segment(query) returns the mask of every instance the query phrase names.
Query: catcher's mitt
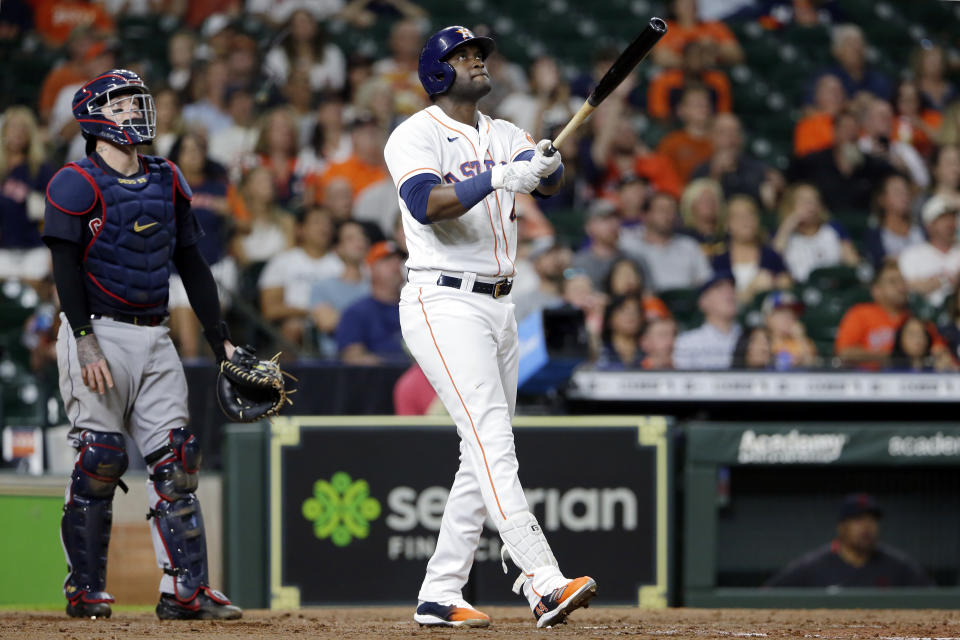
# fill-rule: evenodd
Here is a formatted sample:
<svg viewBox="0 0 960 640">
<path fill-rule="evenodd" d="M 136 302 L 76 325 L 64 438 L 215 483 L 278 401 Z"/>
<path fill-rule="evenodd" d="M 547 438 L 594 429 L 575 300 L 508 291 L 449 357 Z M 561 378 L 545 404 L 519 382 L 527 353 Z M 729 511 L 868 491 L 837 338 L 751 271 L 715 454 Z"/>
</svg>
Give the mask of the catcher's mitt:
<svg viewBox="0 0 960 640">
<path fill-rule="evenodd" d="M 242 346 L 236 348 L 232 358 L 221 362 L 217 385 L 217 395 L 220 408 L 227 417 L 236 422 L 251 422 L 277 414 L 285 403 L 293 404 L 288 395 L 294 392 L 285 390 L 284 376 L 296 379 L 280 369 L 278 363 L 279 353 L 269 360 L 259 360 L 251 346 Z"/>
</svg>

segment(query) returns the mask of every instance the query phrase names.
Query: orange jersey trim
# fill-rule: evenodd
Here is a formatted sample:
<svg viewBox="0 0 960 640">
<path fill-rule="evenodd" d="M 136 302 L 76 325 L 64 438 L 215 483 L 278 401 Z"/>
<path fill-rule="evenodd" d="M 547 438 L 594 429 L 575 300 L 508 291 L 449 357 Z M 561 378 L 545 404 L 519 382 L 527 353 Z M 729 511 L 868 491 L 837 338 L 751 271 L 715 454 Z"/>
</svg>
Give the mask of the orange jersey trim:
<svg viewBox="0 0 960 640">
<path fill-rule="evenodd" d="M 431 325 L 428 318 L 422 298 L 422 287 L 419 287 L 418 300 L 420 303 L 423 315 L 433 342 L 450 381 L 470 422 L 474 435 L 481 452 L 485 467 L 498 509 L 503 519 L 507 519 L 500 504 L 484 450 L 471 415 L 463 399 L 447 365 L 437 342 Z"/>
</svg>

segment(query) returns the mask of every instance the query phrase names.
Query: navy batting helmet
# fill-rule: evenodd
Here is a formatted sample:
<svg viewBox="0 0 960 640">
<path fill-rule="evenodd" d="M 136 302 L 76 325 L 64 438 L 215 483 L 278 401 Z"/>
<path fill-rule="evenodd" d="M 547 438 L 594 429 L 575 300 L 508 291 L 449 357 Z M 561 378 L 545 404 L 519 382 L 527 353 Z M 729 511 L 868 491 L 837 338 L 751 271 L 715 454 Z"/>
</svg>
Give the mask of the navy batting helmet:
<svg viewBox="0 0 960 640">
<path fill-rule="evenodd" d="M 455 78 L 455 70 L 446 60 L 456 48 L 468 43 L 474 43 L 480 48 L 484 59 L 494 50 L 495 46 L 493 39 L 483 36 L 477 36 L 470 30 L 461 26 L 449 26 L 433 34 L 427 41 L 420 53 L 418 71 L 420 80 L 428 95 L 432 96 L 444 93 L 452 86 Z"/>
<path fill-rule="evenodd" d="M 156 112 L 153 99 L 142 79 L 131 70 L 115 69 L 102 74 L 82 86 L 75 94 L 72 105 L 73 113 L 84 134 L 113 142 L 120 145 L 131 145 L 149 142 L 156 136 Z"/>
</svg>

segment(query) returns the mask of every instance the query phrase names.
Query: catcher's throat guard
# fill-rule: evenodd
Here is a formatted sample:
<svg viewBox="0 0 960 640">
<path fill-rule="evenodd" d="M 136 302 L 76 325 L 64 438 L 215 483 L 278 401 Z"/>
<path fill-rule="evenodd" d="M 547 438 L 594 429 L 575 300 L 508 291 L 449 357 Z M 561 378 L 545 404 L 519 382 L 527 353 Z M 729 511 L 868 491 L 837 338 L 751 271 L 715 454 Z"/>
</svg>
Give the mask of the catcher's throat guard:
<svg viewBox="0 0 960 640">
<path fill-rule="evenodd" d="M 261 360 L 256 357 L 254 348 L 248 346 L 236 347 L 233 358 L 221 362 L 217 386 L 217 397 L 221 409 L 228 418 L 237 422 L 253 422 L 266 417 L 276 415 L 285 404 L 293 404 L 288 395 L 293 392 L 285 389 L 284 376 L 296 379 L 280 369 L 278 363 L 279 353 L 269 360 Z"/>
</svg>

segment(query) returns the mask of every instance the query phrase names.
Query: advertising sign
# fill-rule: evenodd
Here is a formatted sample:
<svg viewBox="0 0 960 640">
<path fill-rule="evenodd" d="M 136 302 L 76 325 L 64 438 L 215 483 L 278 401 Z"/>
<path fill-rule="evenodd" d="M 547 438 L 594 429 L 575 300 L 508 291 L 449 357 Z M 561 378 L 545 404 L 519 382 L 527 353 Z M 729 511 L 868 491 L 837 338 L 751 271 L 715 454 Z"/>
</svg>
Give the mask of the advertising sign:
<svg viewBox="0 0 960 640">
<path fill-rule="evenodd" d="M 273 421 L 271 444 L 271 605 L 276 608 L 335 603 L 414 603 L 429 559 L 434 550 L 446 499 L 459 463 L 459 440 L 449 419 L 373 417 L 292 417 Z M 541 524 L 566 576 L 596 576 L 605 601 L 663 607 L 667 604 L 668 524 L 667 422 L 662 418 L 563 417 L 559 418 L 517 418 L 514 430 L 522 480 L 529 505 Z M 501 540 L 490 519 L 481 534 L 474 566 L 465 595 L 483 603 L 523 603 L 509 590 L 519 571 L 509 562 L 509 576 L 501 568 Z"/>
</svg>

